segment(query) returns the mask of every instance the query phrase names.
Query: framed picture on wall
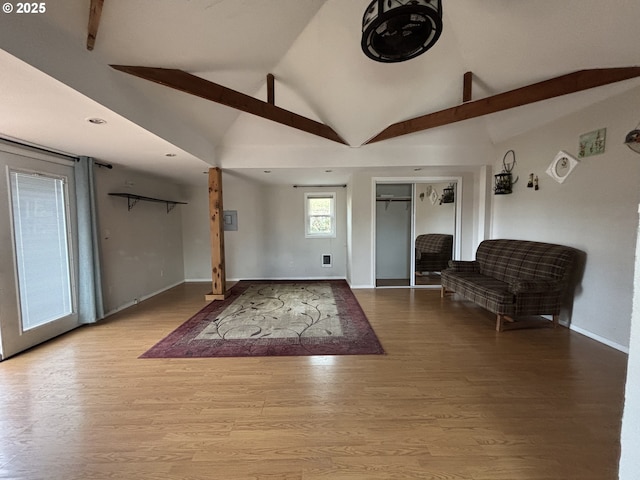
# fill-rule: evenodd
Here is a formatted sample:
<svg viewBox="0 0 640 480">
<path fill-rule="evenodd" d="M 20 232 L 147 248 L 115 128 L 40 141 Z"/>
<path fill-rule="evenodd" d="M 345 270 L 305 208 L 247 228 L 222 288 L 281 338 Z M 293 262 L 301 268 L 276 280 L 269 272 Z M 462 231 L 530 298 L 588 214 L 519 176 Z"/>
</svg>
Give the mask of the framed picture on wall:
<svg viewBox="0 0 640 480">
<path fill-rule="evenodd" d="M 579 142 L 578 158 L 582 158 L 590 156 L 604 153 L 606 140 L 606 128 L 602 128 L 582 135 L 580 135 Z"/>
<path fill-rule="evenodd" d="M 431 191 L 429 198 L 430 198 L 432 204 L 435 205 L 438 200 L 438 194 L 435 188 L 432 188 Z"/>
</svg>

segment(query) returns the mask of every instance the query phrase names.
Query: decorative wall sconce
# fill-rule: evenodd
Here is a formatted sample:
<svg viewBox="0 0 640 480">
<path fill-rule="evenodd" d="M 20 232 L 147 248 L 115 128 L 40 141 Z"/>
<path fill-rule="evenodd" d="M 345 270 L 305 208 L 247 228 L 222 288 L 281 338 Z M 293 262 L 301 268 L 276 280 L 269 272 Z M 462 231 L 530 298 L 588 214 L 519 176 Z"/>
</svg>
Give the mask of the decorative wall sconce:
<svg viewBox="0 0 640 480">
<path fill-rule="evenodd" d="M 640 123 L 636 128 L 628 133 L 625 138 L 625 144 L 632 150 L 637 153 L 640 153 Z"/>
<path fill-rule="evenodd" d="M 440 204 L 447 203 L 454 203 L 455 199 L 455 194 L 454 187 L 455 187 L 453 183 L 452 183 L 447 187 L 443 188 L 443 192 L 442 196 L 440 200 Z"/>
<path fill-rule="evenodd" d="M 363 21 L 361 47 L 364 53 L 370 58 L 379 62 L 389 63 L 406 61 L 424 53 L 434 45 L 441 35 L 443 26 L 441 0 L 373 0 L 367 8 L 363 16 Z"/>
<path fill-rule="evenodd" d="M 503 171 L 500 173 L 495 175 L 494 194 L 497 195 L 512 194 L 512 187 L 518 180 L 518 176 L 514 181 L 512 178 L 512 171 L 516 163 L 515 154 L 514 150 L 508 150 L 503 157 Z M 510 153 L 512 158 L 512 163 L 507 163 L 507 158 Z"/>
</svg>

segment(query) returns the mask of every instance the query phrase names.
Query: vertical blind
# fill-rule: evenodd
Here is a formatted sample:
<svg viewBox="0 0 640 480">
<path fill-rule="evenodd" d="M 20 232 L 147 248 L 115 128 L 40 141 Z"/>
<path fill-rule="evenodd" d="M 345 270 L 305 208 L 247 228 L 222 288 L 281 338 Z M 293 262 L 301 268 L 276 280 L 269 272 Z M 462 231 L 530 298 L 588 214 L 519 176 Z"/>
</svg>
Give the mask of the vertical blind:
<svg viewBox="0 0 640 480">
<path fill-rule="evenodd" d="M 73 312 L 70 269 L 69 244 L 67 230 L 66 186 L 63 178 L 16 171 L 11 171 L 11 197 L 21 314 L 23 329 L 27 330 L 68 315 Z"/>
</svg>

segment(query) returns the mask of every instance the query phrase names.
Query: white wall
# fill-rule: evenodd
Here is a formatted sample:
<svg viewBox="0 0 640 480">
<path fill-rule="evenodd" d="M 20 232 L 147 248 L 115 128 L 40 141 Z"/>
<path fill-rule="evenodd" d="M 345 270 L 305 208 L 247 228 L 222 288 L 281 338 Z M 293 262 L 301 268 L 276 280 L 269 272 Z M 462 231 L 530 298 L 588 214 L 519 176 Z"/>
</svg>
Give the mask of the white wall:
<svg viewBox="0 0 640 480">
<path fill-rule="evenodd" d="M 231 172 L 223 172 L 223 209 L 238 211 L 238 231 L 225 231 L 225 259 L 227 280 L 251 279 L 336 278 L 346 278 L 346 253 L 347 233 L 346 188 L 322 189 L 336 192 L 337 238 L 305 238 L 304 225 L 304 192 L 315 190 L 285 186 L 270 186 L 246 179 Z M 185 275 L 188 280 L 211 280 L 210 253 L 210 238 L 207 188 L 192 187 L 187 194 L 190 204 L 184 211 L 183 229 Z M 321 254 L 332 254 L 332 267 L 321 267 Z"/>
<path fill-rule="evenodd" d="M 456 212 L 455 203 L 447 203 L 440 204 L 439 200 L 443 193 L 443 189 L 449 186 L 451 182 L 446 183 L 428 184 L 420 184 L 416 185 L 416 216 L 415 225 L 416 237 L 421 234 L 435 233 L 448 234 L 455 234 L 455 218 Z M 428 185 L 438 193 L 438 200 L 434 205 L 426 193 Z M 424 198 L 420 198 L 420 193 L 425 193 Z"/>
<path fill-rule="evenodd" d="M 637 124 L 640 110 L 640 88 L 610 99 L 528 133 L 514 138 L 498 146 L 499 158 L 495 159 L 495 171 L 501 171 L 502 156 L 509 148 L 516 152 L 517 164 L 513 173 L 521 178 L 514 188 L 513 194 L 493 197 L 493 219 L 492 237 L 526 239 L 569 245 L 586 252 L 586 266 L 582 280 L 576 292 L 570 327 L 622 350 L 627 347 L 629 341 L 633 279 L 633 257 L 635 249 L 640 177 L 640 157 L 623 145 L 624 135 Z M 606 150 L 604 154 L 584 158 L 562 185 L 556 182 L 544 172 L 560 149 L 577 156 L 579 135 L 606 127 Z M 529 172 L 539 176 L 539 192 L 526 187 Z"/>
<path fill-rule="evenodd" d="M 621 455 L 619 469 L 619 480 L 635 480 L 640 470 L 640 457 L 637 453 L 640 449 L 640 288 L 640 240 L 636 247 L 634 284 L 633 309 L 629 350 L 629 357 L 627 369 L 627 376 L 624 411 L 622 420 L 621 443 Z M 640 238 L 640 227 L 638 233 Z"/>
<path fill-rule="evenodd" d="M 262 185 L 227 172 L 223 172 L 223 210 L 237 210 L 238 231 L 224 231 L 226 279 L 260 278 L 265 275 L 260 261 L 263 245 L 263 224 L 265 216 L 264 193 Z M 211 247 L 208 188 L 205 183 L 202 187 L 190 187 L 186 195 L 189 203 L 183 210 L 183 231 L 185 278 L 189 281 L 211 281 Z"/>
<path fill-rule="evenodd" d="M 149 197 L 184 201 L 180 186 L 134 171 L 116 167 L 111 170 L 100 168 L 96 170 L 98 228 L 101 244 L 102 275 L 105 311 L 109 313 L 133 304 L 136 299 L 141 300 L 183 282 L 185 277 L 183 258 L 181 204 L 168 213 L 165 203 L 139 202 L 128 212 L 127 199 L 107 195 L 114 192 L 131 193 Z"/>
</svg>

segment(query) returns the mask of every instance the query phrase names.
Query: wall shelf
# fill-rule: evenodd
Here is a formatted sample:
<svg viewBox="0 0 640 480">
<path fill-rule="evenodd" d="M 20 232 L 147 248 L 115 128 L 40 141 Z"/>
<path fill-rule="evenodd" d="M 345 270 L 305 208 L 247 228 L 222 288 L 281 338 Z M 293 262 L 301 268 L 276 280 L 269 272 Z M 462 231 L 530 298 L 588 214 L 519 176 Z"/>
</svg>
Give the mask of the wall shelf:
<svg viewBox="0 0 640 480">
<path fill-rule="evenodd" d="M 158 203 L 165 203 L 167 208 L 167 214 L 178 204 L 188 204 L 185 202 L 176 201 L 172 200 L 160 199 L 149 197 L 128 193 L 109 193 L 110 196 L 115 196 L 120 197 L 127 198 L 129 211 L 140 201 L 144 201 Z"/>
</svg>

